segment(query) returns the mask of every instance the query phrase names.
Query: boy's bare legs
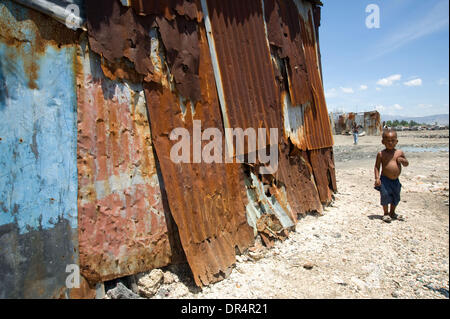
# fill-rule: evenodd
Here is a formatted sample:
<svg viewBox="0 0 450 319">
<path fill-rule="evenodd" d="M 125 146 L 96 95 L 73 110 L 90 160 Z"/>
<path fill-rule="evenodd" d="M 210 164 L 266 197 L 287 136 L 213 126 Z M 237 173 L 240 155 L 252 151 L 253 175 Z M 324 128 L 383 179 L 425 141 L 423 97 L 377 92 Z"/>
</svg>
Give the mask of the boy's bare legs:
<svg viewBox="0 0 450 319">
<path fill-rule="evenodd" d="M 389 223 L 393 220 L 392 219 L 389 213 L 389 206 L 387 205 L 383 205 L 384 216 L 382 218 L 383 221 Z"/>
<path fill-rule="evenodd" d="M 392 217 L 396 216 L 395 215 L 395 211 L 397 206 L 394 206 L 392 203 L 390 206 L 390 211 L 389 215 Z"/>
<path fill-rule="evenodd" d="M 402 215 L 397 215 L 395 212 L 397 206 L 395 206 L 391 204 L 389 216 L 393 219 L 400 220 L 400 221 L 404 221 L 404 219 Z"/>
</svg>

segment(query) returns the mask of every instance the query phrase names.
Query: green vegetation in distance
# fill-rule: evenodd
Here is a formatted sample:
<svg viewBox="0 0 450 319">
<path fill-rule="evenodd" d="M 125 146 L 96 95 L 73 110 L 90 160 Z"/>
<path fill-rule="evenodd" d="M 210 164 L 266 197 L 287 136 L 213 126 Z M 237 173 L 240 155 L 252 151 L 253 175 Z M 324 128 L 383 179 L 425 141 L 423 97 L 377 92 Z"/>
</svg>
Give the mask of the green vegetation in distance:
<svg viewBox="0 0 450 319">
<path fill-rule="evenodd" d="M 404 120 L 400 121 L 397 120 L 391 121 L 390 120 L 385 123 L 387 127 L 399 127 L 397 126 L 411 127 L 421 125 L 426 125 L 424 124 L 418 123 L 412 120 L 408 122 L 409 121 Z"/>
</svg>

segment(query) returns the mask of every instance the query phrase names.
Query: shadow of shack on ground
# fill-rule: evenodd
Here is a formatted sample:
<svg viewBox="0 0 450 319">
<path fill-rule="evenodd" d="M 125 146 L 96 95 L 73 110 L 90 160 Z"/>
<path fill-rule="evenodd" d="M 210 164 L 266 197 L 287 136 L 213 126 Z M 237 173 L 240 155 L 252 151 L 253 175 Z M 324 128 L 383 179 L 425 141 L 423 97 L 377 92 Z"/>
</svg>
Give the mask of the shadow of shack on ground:
<svg viewBox="0 0 450 319">
<path fill-rule="evenodd" d="M 196 286 L 200 287 L 223 279 L 230 273 L 236 257 L 254 244 L 255 236 L 261 233 L 266 243 L 285 237 L 301 216 L 311 212 L 322 213 L 323 207 L 331 202 L 336 188 L 332 134 L 323 90 L 318 39 L 321 2 L 308 0 L 190 0 L 172 0 L 153 2 L 108 0 L 79 0 L 81 28 L 74 32 L 61 23 L 73 12 L 65 10 L 73 1 L 6 1 L 0 3 L 0 115 L 4 120 L 0 130 L 0 203 L 3 211 L 1 216 L 0 281 L 8 283 L 0 288 L 0 296 L 13 298 L 32 297 L 94 297 L 96 284 L 187 261 Z M 168 137 L 174 128 L 185 128 L 192 137 L 196 119 L 202 122 L 202 128 L 216 128 L 223 134 L 229 128 L 277 129 L 278 171 L 262 176 L 258 171 L 262 163 L 174 163 L 169 156 L 175 142 Z M 66 229 L 51 255 L 28 250 L 26 237 L 36 233 L 50 233 L 58 227 L 58 221 L 63 221 Z M 81 272 L 81 288 L 66 287 L 66 264 L 78 264 Z M 45 271 L 36 272 L 37 259 Z M 36 66 L 30 74 L 27 60 Z M 44 245 L 46 236 L 35 239 Z"/>
</svg>

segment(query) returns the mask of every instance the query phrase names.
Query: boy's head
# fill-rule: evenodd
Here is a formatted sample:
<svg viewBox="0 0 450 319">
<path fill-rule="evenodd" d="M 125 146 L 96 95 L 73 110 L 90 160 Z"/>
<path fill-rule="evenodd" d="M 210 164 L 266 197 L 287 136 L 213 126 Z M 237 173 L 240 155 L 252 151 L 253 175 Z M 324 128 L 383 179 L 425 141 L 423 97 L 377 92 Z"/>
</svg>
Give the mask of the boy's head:
<svg viewBox="0 0 450 319">
<path fill-rule="evenodd" d="M 385 145 L 386 149 L 394 149 L 398 142 L 397 136 L 397 132 L 396 131 L 391 129 L 386 129 L 388 130 L 384 130 L 382 134 L 382 144 Z"/>
</svg>

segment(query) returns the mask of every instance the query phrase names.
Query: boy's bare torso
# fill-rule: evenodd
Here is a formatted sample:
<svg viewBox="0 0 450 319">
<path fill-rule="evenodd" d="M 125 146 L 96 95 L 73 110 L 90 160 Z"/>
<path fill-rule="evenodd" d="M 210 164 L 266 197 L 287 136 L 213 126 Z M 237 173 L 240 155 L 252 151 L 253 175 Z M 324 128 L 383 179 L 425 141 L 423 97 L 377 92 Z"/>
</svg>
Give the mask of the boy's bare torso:
<svg viewBox="0 0 450 319">
<path fill-rule="evenodd" d="M 403 151 L 397 149 L 389 150 L 386 149 L 382 151 L 381 150 L 380 155 L 382 168 L 381 175 L 388 177 L 390 179 L 395 180 L 400 176 L 402 168 L 400 163 L 398 161 L 398 157 L 404 157 Z"/>
</svg>

